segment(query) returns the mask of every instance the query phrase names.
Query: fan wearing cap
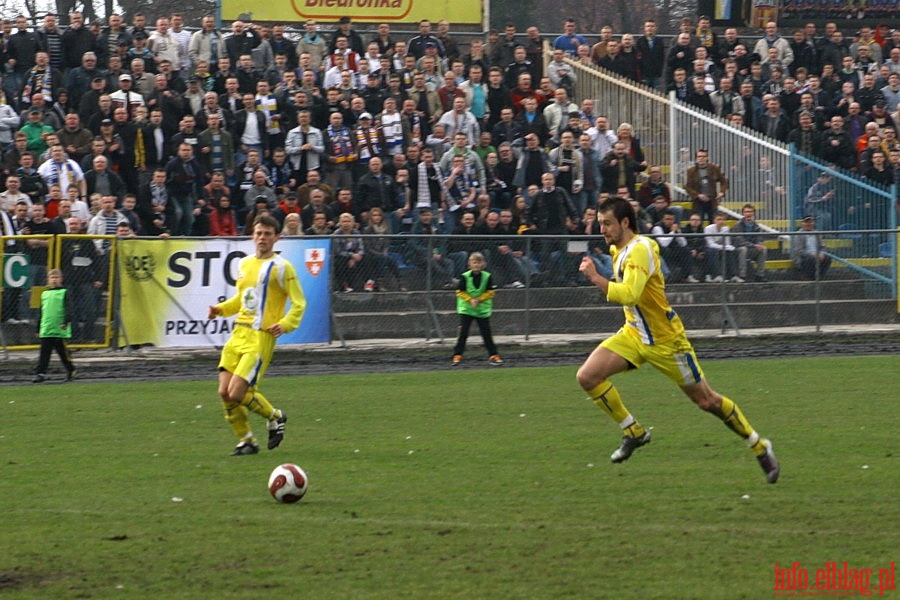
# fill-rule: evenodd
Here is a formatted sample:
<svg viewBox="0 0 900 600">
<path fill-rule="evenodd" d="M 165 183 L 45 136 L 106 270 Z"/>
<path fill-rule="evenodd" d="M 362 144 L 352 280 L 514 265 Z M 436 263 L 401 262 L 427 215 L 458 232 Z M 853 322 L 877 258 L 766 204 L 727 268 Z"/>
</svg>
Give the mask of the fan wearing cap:
<svg viewBox="0 0 900 600">
<path fill-rule="evenodd" d="M 126 60 L 130 63 L 137 58 L 142 59 L 144 63 L 144 69 L 148 72 L 155 73 L 156 69 L 155 55 L 147 46 L 147 37 L 145 33 L 139 31 L 132 34 L 132 45 L 128 50 L 126 54 Z"/>
<path fill-rule="evenodd" d="M 347 42 L 347 47 L 352 51 L 361 56 L 365 53 L 365 48 L 362 37 L 359 33 L 352 29 L 352 21 L 350 16 L 344 16 L 339 19 L 337 28 L 331 37 L 329 42 L 328 49 L 329 53 L 334 54 L 338 45 L 337 41 L 341 37 L 346 38 Z"/>
<path fill-rule="evenodd" d="M 364 112 L 360 114 L 358 123 L 352 134 L 357 153 L 358 159 L 354 164 L 354 179 L 357 180 L 368 171 L 369 162 L 372 158 L 382 155 L 385 147 L 381 128 L 373 120 L 372 113 Z"/>
<path fill-rule="evenodd" d="M 201 88 L 201 78 L 196 76 L 190 76 L 187 81 L 187 89 L 182 96 L 182 100 L 184 105 L 184 113 L 195 115 L 203 109 L 205 92 Z"/>
<path fill-rule="evenodd" d="M 26 135 L 26 148 L 37 155 L 41 154 L 47 150 L 47 145 L 45 141 L 46 135 L 54 132 L 53 128 L 43 122 L 43 110 L 33 107 L 26 112 L 26 121 L 18 130 Z"/>
<path fill-rule="evenodd" d="M 90 117 L 99 110 L 99 97 L 107 92 L 105 92 L 107 80 L 103 75 L 92 78 L 88 89 L 80 96 L 74 96 L 72 101 L 77 102 L 78 109 L 78 113 L 82 120 L 86 122 L 89 121 Z"/>
<path fill-rule="evenodd" d="M 138 106 L 145 106 L 144 96 L 133 89 L 133 79 L 130 74 L 124 73 L 119 76 L 119 89 L 109 95 L 113 103 L 113 109 L 118 108 L 125 108 L 130 118 L 134 117 L 134 109 Z"/>
</svg>

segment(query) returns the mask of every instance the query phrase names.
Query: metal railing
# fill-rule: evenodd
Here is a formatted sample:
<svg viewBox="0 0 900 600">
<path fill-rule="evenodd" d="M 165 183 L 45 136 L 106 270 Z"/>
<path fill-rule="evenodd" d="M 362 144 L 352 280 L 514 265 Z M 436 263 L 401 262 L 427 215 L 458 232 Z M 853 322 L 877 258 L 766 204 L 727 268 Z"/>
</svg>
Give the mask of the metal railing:
<svg viewBox="0 0 900 600">
<path fill-rule="evenodd" d="M 825 170 L 837 181 L 847 208 L 857 206 L 856 214 L 843 214 L 833 222 L 824 223 L 824 228 L 892 228 L 896 226 L 896 211 L 864 211 L 865 205 L 886 206 L 897 196 L 897 189 L 882 187 L 853 173 L 799 154 L 788 145 L 745 127 L 732 125 L 714 115 L 698 109 L 648 87 L 592 66 L 566 59 L 577 75 L 576 98 L 593 98 L 595 114 L 608 115 L 611 130 L 624 121 L 633 124 L 649 163 L 663 166 L 679 200 L 688 199 L 683 189 L 687 170 L 694 163 L 697 149 L 707 149 L 711 163 L 717 164 L 729 179 L 729 190 L 719 207 L 738 218 L 741 206 L 748 202 L 756 206 L 758 222 L 773 231 L 789 231 L 804 214 L 805 198 L 818 173 Z"/>
</svg>

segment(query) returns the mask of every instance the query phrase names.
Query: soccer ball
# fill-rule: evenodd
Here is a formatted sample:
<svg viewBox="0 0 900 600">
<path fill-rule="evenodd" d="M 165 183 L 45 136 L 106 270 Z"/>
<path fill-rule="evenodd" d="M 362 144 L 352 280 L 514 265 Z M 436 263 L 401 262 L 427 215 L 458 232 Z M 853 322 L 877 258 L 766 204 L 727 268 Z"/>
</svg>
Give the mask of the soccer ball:
<svg viewBox="0 0 900 600">
<path fill-rule="evenodd" d="M 278 502 L 285 503 L 294 503 L 299 501 L 306 494 L 308 487 L 308 479 L 306 474 L 300 466 L 293 464 L 287 463 L 278 466 L 272 472 L 268 481 L 268 487 L 271 494 Z"/>
</svg>

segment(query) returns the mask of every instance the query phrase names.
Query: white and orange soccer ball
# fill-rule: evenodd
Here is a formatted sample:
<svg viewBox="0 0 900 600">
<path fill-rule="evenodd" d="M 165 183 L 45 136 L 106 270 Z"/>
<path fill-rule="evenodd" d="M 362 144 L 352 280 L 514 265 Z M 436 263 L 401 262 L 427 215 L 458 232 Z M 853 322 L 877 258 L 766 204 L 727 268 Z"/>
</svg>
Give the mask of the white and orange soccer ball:
<svg viewBox="0 0 900 600">
<path fill-rule="evenodd" d="M 308 479 L 306 474 L 302 468 L 295 464 L 285 463 L 275 468 L 269 477 L 268 484 L 269 491 L 273 497 L 279 502 L 284 503 L 294 503 L 303 498 L 308 488 Z"/>
</svg>

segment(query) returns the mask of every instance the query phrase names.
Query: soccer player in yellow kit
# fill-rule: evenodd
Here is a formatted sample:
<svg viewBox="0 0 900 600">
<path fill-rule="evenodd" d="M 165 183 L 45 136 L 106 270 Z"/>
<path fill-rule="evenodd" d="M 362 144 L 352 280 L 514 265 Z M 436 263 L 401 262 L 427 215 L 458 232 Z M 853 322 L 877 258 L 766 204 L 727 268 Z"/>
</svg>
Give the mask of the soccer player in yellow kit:
<svg viewBox="0 0 900 600">
<path fill-rule="evenodd" d="M 294 268 L 289 262 L 274 252 L 274 246 L 279 237 L 279 224 L 272 216 L 264 215 L 254 219 L 252 237 L 255 247 L 255 256 L 245 256 L 240 262 L 235 295 L 226 301 L 209 307 L 208 319 L 237 315 L 234 332 L 222 351 L 219 366 L 219 381 L 218 392 L 223 402 L 226 418 L 240 442 L 231 454 L 235 456 L 259 453 L 259 446 L 251 430 L 248 418 L 250 409 L 267 420 L 268 449 L 274 449 L 282 442 L 287 418 L 283 411 L 274 407 L 258 390 L 259 384 L 273 356 L 276 338 L 297 328 L 305 311 L 306 301 Z M 291 302 L 291 308 L 285 313 L 288 298 Z"/>
<path fill-rule="evenodd" d="M 702 409 L 718 417 L 732 430 L 744 439 L 757 457 L 769 483 L 777 482 L 780 469 L 770 441 L 759 436 L 749 423 L 735 402 L 713 390 L 707 382 L 679 317 L 667 302 L 658 246 L 655 241 L 637 233 L 635 214 L 630 204 L 624 199 L 612 196 L 599 206 L 601 232 L 611 248 L 615 280 L 610 280 L 598 274 L 594 262 L 588 258 L 582 260 L 580 271 L 613 302 L 623 305 L 626 323 L 617 333 L 600 344 L 577 371 L 577 380 L 593 401 L 622 428 L 624 435 L 621 445 L 611 455 L 612 462 L 620 463 L 628 459 L 636 449 L 650 442 L 651 436 L 625 407 L 618 392 L 609 379 L 612 375 L 649 363 L 676 383 L 692 401 Z"/>
</svg>

